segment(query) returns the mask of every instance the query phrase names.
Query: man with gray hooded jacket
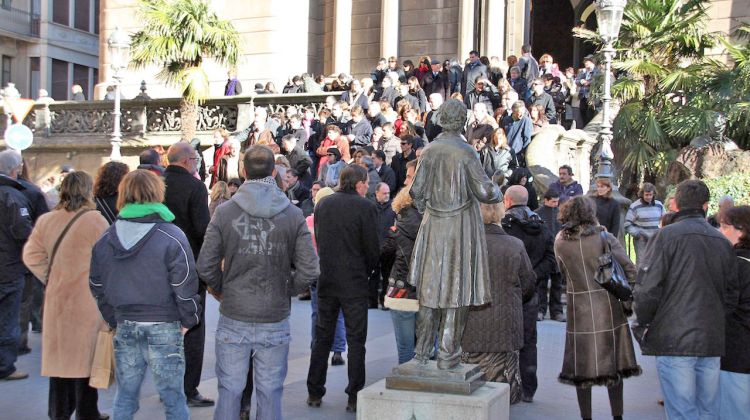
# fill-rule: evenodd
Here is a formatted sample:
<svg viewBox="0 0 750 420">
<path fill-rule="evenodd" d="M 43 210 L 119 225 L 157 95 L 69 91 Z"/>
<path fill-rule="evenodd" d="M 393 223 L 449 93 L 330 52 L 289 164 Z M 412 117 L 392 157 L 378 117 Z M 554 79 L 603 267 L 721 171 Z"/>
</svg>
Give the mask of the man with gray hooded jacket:
<svg viewBox="0 0 750 420">
<path fill-rule="evenodd" d="M 218 420 L 236 420 L 240 415 L 241 396 L 246 383 L 250 360 L 253 359 L 254 381 L 257 393 L 258 419 L 281 419 L 281 400 L 286 373 L 290 338 L 290 296 L 295 295 L 319 275 L 318 259 L 313 247 L 311 237 L 301 210 L 292 204 L 274 181 L 275 169 L 273 152 L 265 146 L 251 146 L 244 156 L 244 171 L 247 179 L 230 201 L 217 208 L 207 230 L 197 265 L 198 272 L 220 301 L 220 317 L 216 334 L 216 372 L 218 380 L 219 396 L 214 418 Z"/>
</svg>

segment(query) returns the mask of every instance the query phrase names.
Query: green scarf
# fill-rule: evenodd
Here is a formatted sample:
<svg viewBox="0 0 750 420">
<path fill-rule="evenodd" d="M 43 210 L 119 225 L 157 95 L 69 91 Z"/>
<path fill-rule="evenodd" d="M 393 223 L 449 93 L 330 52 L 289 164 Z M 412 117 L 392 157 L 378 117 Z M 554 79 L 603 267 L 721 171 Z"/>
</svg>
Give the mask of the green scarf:
<svg viewBox="0 0 750 420">
<path fill-rule="evenodd" d="M 126 219 L 130 219 L 144 217 L 156 213 L 164 220 L 171 223 L 175 218 L 175 216 L 163 203 L 128 203 L 119 211 L 119 217 Z"/>
</svg>

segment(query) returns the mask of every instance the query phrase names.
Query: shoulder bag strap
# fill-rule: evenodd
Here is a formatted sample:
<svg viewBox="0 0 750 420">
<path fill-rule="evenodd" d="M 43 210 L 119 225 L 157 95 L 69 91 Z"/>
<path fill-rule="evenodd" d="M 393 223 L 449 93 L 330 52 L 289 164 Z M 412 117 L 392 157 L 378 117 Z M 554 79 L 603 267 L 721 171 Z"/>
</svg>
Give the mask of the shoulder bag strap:
<svg viewBox="0 0 750 420">
<path fill-rule="evenodd" d="M 78 212 L 68 223 L 56 241 L 52 249 L 47 272 L 47 283 L 56 254 L 61 243 L 64 238 L 69 230 L 76 221 L 84 214 L 93 210 L 89 209 L 85 209 Z"/>
<path fill-rule="evenodd" d="M 105 214 L 103 214 L 105 218 L 106 218 L 110 225 L 114 223 L 116 217 L 114 213 L 106 201 L 98 197 L 95 198 L 97 204 L 103 209 Z"/>
<path fill-rule="evenodd" d="M 748 262 L 750 262 L 750 258 L 742 257 L 743 256 L 739 256 L 737 257 Z"/>
<path fill-rule="evenodd" d="M 600 233 L 600 237 L 602 241 L 604 252 L 604 254 L 611 254 L 611 248 L 609 244 L 607 239 L 607 235 L 605 231 L 601 231 Z"/>
</svg>

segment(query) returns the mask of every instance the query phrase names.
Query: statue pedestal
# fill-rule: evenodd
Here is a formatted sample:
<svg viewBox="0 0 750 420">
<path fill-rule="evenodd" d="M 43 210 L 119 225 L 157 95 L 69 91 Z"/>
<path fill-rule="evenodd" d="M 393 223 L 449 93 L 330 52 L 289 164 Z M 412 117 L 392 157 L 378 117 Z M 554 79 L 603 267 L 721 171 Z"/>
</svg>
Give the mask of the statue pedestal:
<svg viewBox="0 0 750 420">
<path fill-rule="evenodd" d="M 509 420 L 509 385 L 504 383 L 488 382 L 478 388 L 470 395 L 460 395 L 434 392 L 412 391 L 386 388 L 386 380 L 381 380 L 358 392 L 357 420 L 398 420 L 427 419 L 431 420 L 454 419 L 493 420 Z"/>
<path fill-rule="evenodd" d="M 391 374 L 386 377 L 386 388 L 391 389 L 469 395 L 484 384 L 483 375 L 478 365 L 462 364 L 451 370 L 439 370 L 435 361 L 429 361 L 425 364 L 420 364 L 416 359 L 392 368 Z"/>
</svg>

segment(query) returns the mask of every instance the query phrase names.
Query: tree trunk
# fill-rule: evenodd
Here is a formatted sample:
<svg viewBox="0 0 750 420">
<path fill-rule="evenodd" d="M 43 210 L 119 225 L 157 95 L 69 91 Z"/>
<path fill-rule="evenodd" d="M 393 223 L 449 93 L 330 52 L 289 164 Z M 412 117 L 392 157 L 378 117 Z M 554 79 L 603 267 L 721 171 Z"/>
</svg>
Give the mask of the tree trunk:
<svg viewBox="0 0 750 420">
<path fill-rule="evenodd" d="M 197 130 L 198 116 L 198 104 L 187 100 L 186 98 L 182 98 L 180 102 L 181 126 L 181 131 L 182 135 L 181 140 L 187 142 L 191 141 L 195 136 Z"/>
</svg>

